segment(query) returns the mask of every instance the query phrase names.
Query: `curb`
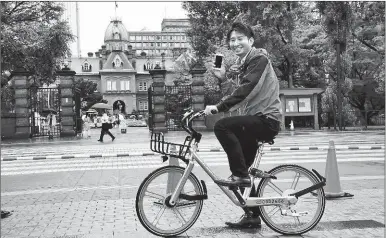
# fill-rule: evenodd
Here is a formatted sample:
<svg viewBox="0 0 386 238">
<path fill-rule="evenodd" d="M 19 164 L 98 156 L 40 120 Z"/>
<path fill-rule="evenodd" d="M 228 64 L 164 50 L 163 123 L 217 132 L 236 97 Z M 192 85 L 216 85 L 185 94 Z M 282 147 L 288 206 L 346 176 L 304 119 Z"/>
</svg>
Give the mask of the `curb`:
<svg viewBox="0 0 386 238">
<path fill-rule="evenodd" d="M 1 157 L 1 161 L 27 160 L 38 160 L 59 159 L 63 159 L 86 158 L 90 158 L 113 157 L 119 157 L 142 156 L 147 156 L 160 155 L 159 153 L 151 152 L 134 152 L 132 153 L 124 153 L 116 154 L 118 153 L 104 154 L 85 154 L 63 155 L 41 156 L 32 156 L 10 157 L 4 157 L 6 158 Z M 329 150 L 328 146 L 318 147 L 314 146 L 306 147 L 272 147 L 265 150 L 272 151 L 296 151 L 303 150 L 301 151 L 308 150 Z M 348 150 L 380 150 L 384 148 L 383 146 L 365 146 L 361 147 L 357 146 L 346 146 L 348 147 L 335 146 L 335 150 L 343 150 L 347 149 Z M 212 148 L 210 149 L 199 149 L 198 152 L 224 152 L 223 148 Z"/>
</svg>

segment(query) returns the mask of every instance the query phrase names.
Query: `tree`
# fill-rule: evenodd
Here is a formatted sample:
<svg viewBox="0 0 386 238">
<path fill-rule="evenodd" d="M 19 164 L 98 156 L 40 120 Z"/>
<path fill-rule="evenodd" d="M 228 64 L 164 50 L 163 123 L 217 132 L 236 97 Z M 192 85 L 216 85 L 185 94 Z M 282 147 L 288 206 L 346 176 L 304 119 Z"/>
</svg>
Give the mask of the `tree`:
<svg viewBox="0 0 386 238">
<path fill-rule="evenodd" d="M 54 81 L 55 70 L 57 69 L 58 61 L 69 55 L 70 51 L 69 44 L 74 38 L 67 23 L 59 19 L 63 12 L 63 8 L 60 3 L 54 2 L 1 2 L 1 30 L 2 34 L 1 43 L 1 52 L 2 56 L 1 67 L 1 86 L 4 87 L 11 78 L 6 72 L 10 72 L 20 67 L 33 73 L 33 77 L 42 83 L 50 83 Z"/>
<path fill-rule="evenodd" d="M 198 58 L 203 58 L 214 52 L 213 46 L 219 46 L 225 43 L 224 41 L 227 31 L 235 18 L 239 13 L 239 4 L 236 2 L 206 1 L 191 1 L 182 3 L 182 8 L 188 12 L 187 16 L 190 18 L 191 29 L 186 32 L 192 46 Z"/>
<path fill-rule="evenodd" d="M 77 78 L 74 83 L 74 87 L 80 90 L 80 98 L 84 100 L 82 101 L 87 103 L 82 104 L 82 110 L 87 111 L 90 107 L 96 103 L 101 102 L 107 103 L 107 101 L 102 99 L 104 98 L 103 97 L 101 93 L 97 92 L 97 83 L 92 81 L 93 80 L 86 80 L 83 78 Z"/>
</svg>

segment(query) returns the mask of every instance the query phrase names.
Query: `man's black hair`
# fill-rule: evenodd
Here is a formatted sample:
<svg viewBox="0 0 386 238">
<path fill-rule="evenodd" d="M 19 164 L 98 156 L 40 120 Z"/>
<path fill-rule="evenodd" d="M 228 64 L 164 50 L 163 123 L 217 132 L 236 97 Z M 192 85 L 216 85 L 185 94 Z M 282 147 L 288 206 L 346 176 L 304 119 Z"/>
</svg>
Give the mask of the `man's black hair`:
<svg viewBox="0 0 386 238">
<path fill-rule="evenodd" d="M 254 34 L 252 28 L 248 25 L 244 24 L 240 22 L 234 22 L 232 25 L 231 29 L 228 31 L 227 36 L 227 42 L 228 44 L 230 40 L 230 36 L 233 31 L 236 31 L 241 33 L 245 35 L 249 38 L 251 38 L 251 36 L 254 40 Z"/>
</svg>

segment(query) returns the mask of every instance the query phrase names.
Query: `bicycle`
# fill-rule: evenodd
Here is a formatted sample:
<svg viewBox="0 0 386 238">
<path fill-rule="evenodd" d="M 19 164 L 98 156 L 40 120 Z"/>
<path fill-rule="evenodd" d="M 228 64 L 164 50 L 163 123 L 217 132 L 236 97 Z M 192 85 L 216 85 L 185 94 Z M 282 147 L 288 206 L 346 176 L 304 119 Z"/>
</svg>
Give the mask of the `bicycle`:
<svg viewBox="0 0 386 238">
<path fill-rule="evenodd" d="M 265 143 L 273 144 L 274 140 L 258 141 L 258 150 L 254 161 L 249 170 L 251 181 L 250 187 L 244 187 L 244 192 L 240 193 L 237 187 L 222 186 L 217 177 L 197 154 L 198 144 L 203 136 L 192 128 L 193 120 L 204 115 L 203 111 L 196 112 L 190 111 L 185 114 L 181 121 L 182 128 L 189 134 L 182 145 L 165 141 L 162 133 L 152 133 L 150 145 L 152 151 L 162 154 L 163 162 L 167 161 L 171 157 L 178 158 L 186 163 L 186 167 L 176 166 L 166 166 L 159 168 L 152 172 L 144 179 L 139 188 L 136 197 L 136 213 L 142 225 L 151 233 L 158 236 L 176 236 L 188 230 L 197 220 L 201 212 L 204 200 L 208 198 L 206 185 L 203 180 L 199 181 L 192 171 L 196 161 L 202 168 L 229 198 L 236 205 L 242 207 L 259 207 L 262 219 L 269 228 L 284 235 L 298 235 L 308 232 L 316 226 L 322 217 L 325 207 L 324 187 L 327 180 L 315 170 L 311 171 L 303 167 L 292 164 L 279 165 L 267 172 L 268 176 L 261 178 L 257 188 L 257 197 L 250 197 L 251 188 L 258 176 L 258 168 L 262 156 Z M 166 180 L 161 183 L 152 183 L 162 178 Z M 161 219 L 164 215 L 172 215 L 171 218 Z M 291 184 L 289 188 L 282 186 Z M 155 211 L 147 209 L 155 207 Z M 288 177 L 294 173 L 294 177 Z"/>
</svg>

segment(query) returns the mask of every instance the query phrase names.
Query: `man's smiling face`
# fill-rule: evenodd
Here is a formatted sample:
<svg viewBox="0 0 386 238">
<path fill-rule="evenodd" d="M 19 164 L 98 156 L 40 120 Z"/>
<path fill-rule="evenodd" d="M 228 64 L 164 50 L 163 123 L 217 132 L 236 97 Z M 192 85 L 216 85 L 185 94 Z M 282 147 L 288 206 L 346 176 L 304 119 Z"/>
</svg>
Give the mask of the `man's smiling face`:
<svg viewBox="0 0 386 238">
<path fill-rule="evenodd" d="M 242 33 L 236 31 L 232 31 L 230 36 L 229 41 L 230 48 L 235 54 L 241 58 L 243 58 L 250 50 L 252 46 L 254 41 L 253 38 L 249 38 L 245 35 Z"/>
</svg>

